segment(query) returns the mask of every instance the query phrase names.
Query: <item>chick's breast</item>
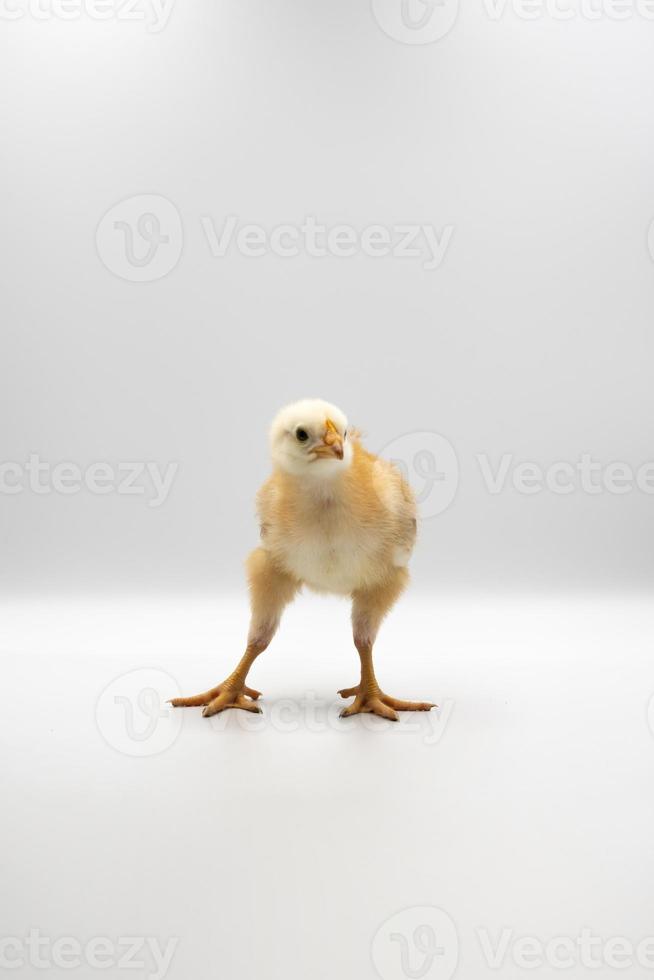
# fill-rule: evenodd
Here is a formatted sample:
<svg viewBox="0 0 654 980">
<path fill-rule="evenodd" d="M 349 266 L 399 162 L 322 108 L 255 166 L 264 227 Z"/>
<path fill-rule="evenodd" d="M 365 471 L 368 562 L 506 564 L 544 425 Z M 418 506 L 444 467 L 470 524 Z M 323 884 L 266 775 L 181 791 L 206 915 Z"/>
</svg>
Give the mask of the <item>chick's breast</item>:
<svg viewBox="0 0 654 980">
<path fill-rule="evenodd" d="M 257 500 L 261 529 L 262 544 L 280 567 L 315 590 L 346 594 L 373 587 L 384 580 L 393 570 L 407 564 L 414 545 L 416 533 L 415 503 L 410 489 L 397 469 L 387 462 L 368 453 L 357 443 L 354 447 L 352 464 L 343 478 L 326 488 L 304 482 L 278 472 L 261 488 Z"/>
</svg>

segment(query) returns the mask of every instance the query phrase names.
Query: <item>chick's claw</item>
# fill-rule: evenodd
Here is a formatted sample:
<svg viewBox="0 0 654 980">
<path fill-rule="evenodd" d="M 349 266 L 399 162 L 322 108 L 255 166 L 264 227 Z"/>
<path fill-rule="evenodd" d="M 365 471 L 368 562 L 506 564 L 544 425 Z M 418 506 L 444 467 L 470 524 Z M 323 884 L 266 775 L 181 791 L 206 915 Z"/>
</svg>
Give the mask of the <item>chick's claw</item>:
<svg viewBox="0 0 654 980">
<path fill-rule="evenodd" d="M 426 702 L 418 702 L 410 701 L 394 698 L 390 696 L 383 695 L 385 703 L 389 705 L 397 711 L 428 711 L 432 708 L 438 708 L 437 704 Z"/>
<path fill-rule="evenodd" d="M 361 713 L 371 713 L 392 721 L 399 721 L 398 716 L 393 708 L 388 705 L 383 701 L 381 696 L 377 697 L 362 698 L 356 697 L 353 704 L 343 709 L 340 714 L 342 718 Z"/>
<path fill-rule="evenodd" d="M 203 716 L 209 716 L 228 707 L 234 707 L 261 713 L 261 709 L 253 703 L 261 696 L 261 692 L 244 685 L 239 689 L 229 687 L 223 683 L 205 692 L 193 696 L 170 699 L 169 703 L 174 707 L 204 707 Z"/>
<path fill-rule="evenodd" d="M 255 713 L 262 713 L 260 708 L 255 701 L 246 696 L 245 694 L 227 690 L 224 690 L 203 709 L 203 717 L 209 717 L 222 711 L 228 708 L 236 708 Z"/>
<path fill-rule="evenodd" d="M 352 704 L 341 711 L 340 716 L 345 717 L 360 713 L 372 713 L 394 721 L 399 720 L 396 711 L 427 711 L 438 705 L 427 702 L 415 702 L 398 699 L 380 692 L 376 694 L 359 694 L 359 687 L 354 687 L 337 692 L 344 698 L 355 695 L 355 700 Z"/>
<path fill-rule="evenodd" d="M 207 705 L 210 701 L 209 692 L 204 692 L 204 693 L 188 697 L 180 697 L 169 699 L 168 703 L 175 707 L 197 707 Z"/>
</svg>

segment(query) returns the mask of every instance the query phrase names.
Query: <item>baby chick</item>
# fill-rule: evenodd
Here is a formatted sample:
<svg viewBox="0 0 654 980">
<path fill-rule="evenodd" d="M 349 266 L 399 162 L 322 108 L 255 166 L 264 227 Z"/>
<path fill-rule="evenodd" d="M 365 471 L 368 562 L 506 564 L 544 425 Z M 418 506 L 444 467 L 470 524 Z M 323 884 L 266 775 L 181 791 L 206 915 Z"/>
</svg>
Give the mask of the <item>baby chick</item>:
<svg viewBox="0 0 654 980">
<path fill-rule="evenodd" d="M 416 538 L 415 503 L 410 489 L 395 466 L 365 451 L 341 410 L 324 400 L 302 400 L 281 410 L 272 423 L 270 435 L 273 473 L 257 494 L 262 544 L 248 557 L 247 568 L 251 600 L 251 620 L 245 654 L 229 677 L 216 687 L 193 697 L 172 699 L 173 706 L 204 706 L 204 717 L 231 707 L 260 712 L 256 699 L 261 695 L 244 684 L 254 659 L 268 647 L 278 627 L 283 610 L 304 584 L 315 591 L 351 596 L 353 637 L 360 659 L 361 672 L 359 685 L 339 691 L 343 698 L 355 697 L 353 703 L 341 712 L 342 717 L 363 712 L 397 720 L 397 710 L 430 710 L 431 703 L 404 701 L 388 696 L 380 689 L 373 668 L 372 649 L 381 622 L 409 581 L 407 566 Z"/>
</svg>

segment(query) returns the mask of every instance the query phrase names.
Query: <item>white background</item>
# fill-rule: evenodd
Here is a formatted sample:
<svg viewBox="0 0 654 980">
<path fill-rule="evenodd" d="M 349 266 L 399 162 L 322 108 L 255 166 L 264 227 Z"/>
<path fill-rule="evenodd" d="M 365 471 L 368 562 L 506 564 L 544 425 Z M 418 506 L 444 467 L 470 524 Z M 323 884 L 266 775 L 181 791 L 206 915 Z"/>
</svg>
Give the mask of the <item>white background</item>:
<svg viewBox="0 0 654 980">
<path fill-rule="evenodd" d="M 49 464 L 176 464 L 173 486 L 160 507 L 144 494 L 37 491 L 0 492 L 4 743 L 9 745 L 2 824 L 12 904 L 2 917 L 3 936 L 151 936 L 180 938 L 169 976 L 285 977 L 403 978 L 396 940 L 386 966 L 371 959 L 376 931 L 403 908 L 440 907 L 457 926 L 460 977 L 529 975 L 509 957 L 493 972 L 481 954 L 476 930 L 575 939 L 586 925 L 597 935 L 639 941 L 654 931 L 651 898 L 654 741 L 647 715 L 652 691 L 652 493 L 588 491 L 524 493 L 512 480 L 515 465 L 594 462 L 639 468 L 654 458 L 651 438 L 654 265 L 647 242 L 654 213 L 654 21 L 640 7 L 558 4 L 529 19 L 511 4 L 409 5 L 410 16 L 427 15 L 426 28 L 400 28 L 401 2 L 175 2 L 162 22 L 153 6 L 107 11 L 20 2 L 0 8 L 3 215 L 0 461 L 20 470 L 34 453 Z M 239 655 L 247 619 L 241 562 L 257 540 L 253 495 L 268 471 L 267 427 L 278 406 L 306 395 L 333 400 L 364 433 L 369 448 L 403 456 L 419 492 L 414 441 L 441 435 L 448 508 L 427 492 L 409 595 L 381 633 L 378 656 L 381 681 L 396 696 L 435 699 L 440 712 L 396 725 L 335 722 L 334 691 L 357 678 L 346 603 L 309 597 L 298 602 L 251 679 L 264 693 L 263 727 L 252 731 L 163 708 L 165 698 L 218 683 Z M 266 229 L 315 221 L 357 229 L 413 224 L 452 230 L 441 264 L 426 270 L 426 256 L 248 256 L 233 245 L 222 258 L 213 256 L 201 219 L 221 231 L 229 215 Z M 129 264 L 119 220 L 131 224 L 138 256 L 147 254 L 135 223 L 147 210 L 168 240 L 149 264 Z M 591 971 L 577 962 L 569 976 L 649 976 L 641 965 Z M 490 494 L 478 457 L 494 469 L 509 456 L 507 484 Z M 157 708 L 124 676 L 147 668 Z M 308 691 L 329 718 L 317 732 L 302 704 Z M 84 976 L 149 976 L 83 966 Z M 426 977 L 450 978 L 438 957 Z"/>
<path fill-rule="evenodd" d="M 3 574 L 7 587 L 242 587 L 241 560 L 255 540 L 253 494 L 267 472 L 267 427 L 277 407 L 298 397 L 317 396 L 340 404 L 374 451 L 407 432 L 433 430 L 450 440 L 460 463 L 459 491 L 450 509 L 423 528 L 415 564 L 416 588 L 474 586 L 629 589 L 652 583 L 652 497 L 645 494 L 540 494 L 488 493 L 475 456 L 486 453 L 495 469 L 504 454 L 544 466 L 589 454 L 603 465 L 624 460 L 634 469 L 654 457 L 650 441 L 653 263 L 646 244 L 653 215 L 651 107 L 654 23 L 635 13 L 626 21 L 516 17 L 510 5 L 497 21 L 478 2 L 464 6 L 449 34 L 432 44 L 409 46 L 386 36 L 366 3 L 177 3 L 162 31 L 149 33 L 146 21 L 22 18 L 2 24 L 5 218 L 2 263 L 6 278 L 2 360 L 3 458 L 24 463 L 31 452 L 50 462 L 176 462 L 180 468 L 165 506 L 150 510 L 142 496 L 3 495 Z M 363 227 L 414 223 L 454 229 L 441 267 L 425 271 L 422 258 L 246 257 L 232 247 L 223 258 L 213 258 L 200 220 L 204 215 L 221 230 L 228 215 L 267 228 L 306 220 Z M 128 197 L 163 195 L 181 215 L 184 242 L 178 263 L 166 277 L 147 283 L 126 281 L 109 272 L 96 252 L 96 229 L 107 210 Z"/>
</svg>

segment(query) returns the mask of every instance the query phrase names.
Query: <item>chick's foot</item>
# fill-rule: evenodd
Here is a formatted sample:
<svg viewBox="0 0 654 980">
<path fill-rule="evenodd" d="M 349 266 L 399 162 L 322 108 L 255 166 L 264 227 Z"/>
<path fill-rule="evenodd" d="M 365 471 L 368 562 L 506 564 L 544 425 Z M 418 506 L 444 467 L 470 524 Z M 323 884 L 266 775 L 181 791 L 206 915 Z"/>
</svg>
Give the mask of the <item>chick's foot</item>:
<svg viewBox="0 0 654 980">
<path fill-rule="evenodd" d="M 399 721 L 397 711 L 427 711 L 437 705 L 427 702 L 417 702 L 401 700 L 385 694 L 379 690 L 361 690 L 361 684 L 355 687 L 343 689 L 338 692 L 343 698 L 355 697 L 354 703 L 340 711 L 340 717 L 346 717 L 360 713 L 372 713 L 394 721 Z"/>
<path fill-rule="evenodd" d="M 209 717 L 227 708 L 237 708 L 261 714 L 261 708 L 255 702 L 261 696 L 260 692 L 243 685 L 235 685 L 227 682 L 223 683 L 207 691 L 194 696 L 170 699 L 170 703 L 175 707 L 191 707 L 204 706 L 203 717 Z"/>
</svg>

